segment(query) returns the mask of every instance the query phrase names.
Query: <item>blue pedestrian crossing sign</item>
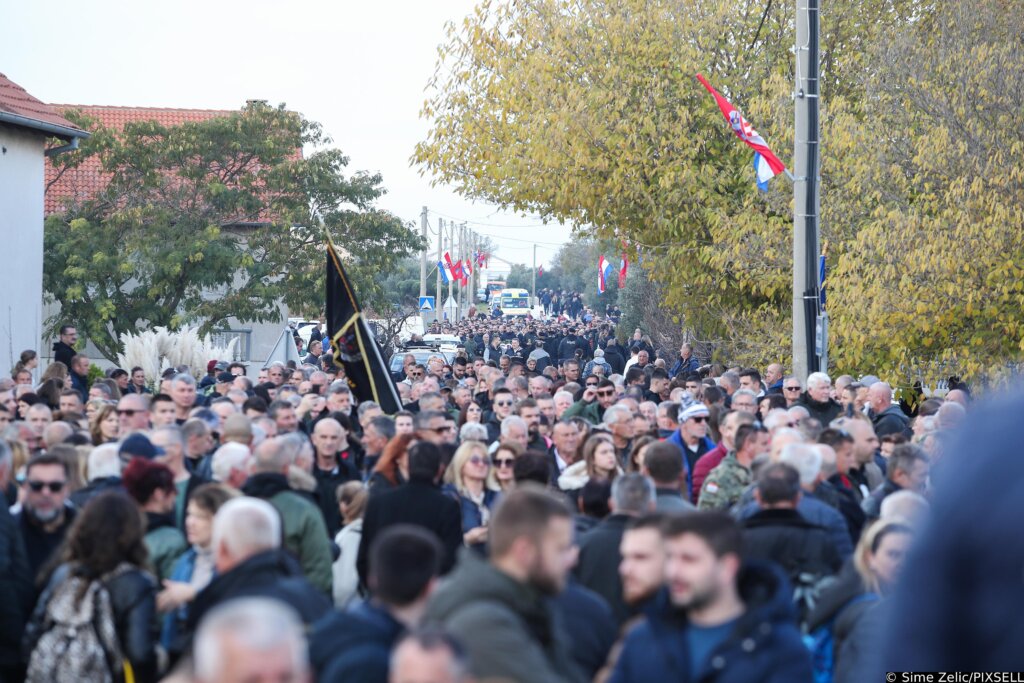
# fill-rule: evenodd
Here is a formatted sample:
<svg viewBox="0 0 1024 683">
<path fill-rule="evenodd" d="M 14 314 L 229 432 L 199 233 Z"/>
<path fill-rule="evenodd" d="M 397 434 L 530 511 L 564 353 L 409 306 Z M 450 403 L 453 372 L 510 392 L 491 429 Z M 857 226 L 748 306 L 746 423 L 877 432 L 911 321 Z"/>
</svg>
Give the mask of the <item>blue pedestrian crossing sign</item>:
<svg viewBox="0 0 1024 683">
<path fill-rule="evenodd" d="M 419 310 L 424 311 L 431 311 L 435 310 L 435 296 L 420 296 L 419 299 Z"/>
</svg>

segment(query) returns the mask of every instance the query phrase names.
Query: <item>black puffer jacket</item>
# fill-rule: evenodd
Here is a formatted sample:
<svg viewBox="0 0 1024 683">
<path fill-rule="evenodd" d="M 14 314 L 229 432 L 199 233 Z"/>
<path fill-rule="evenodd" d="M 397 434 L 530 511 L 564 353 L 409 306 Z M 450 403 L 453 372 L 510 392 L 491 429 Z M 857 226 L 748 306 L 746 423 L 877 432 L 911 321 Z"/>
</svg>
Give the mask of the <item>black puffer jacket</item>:
<svg viewBox="0 0 1024 683">
<path fill-rule="evenodd" d="M 132 665 L 136 682 L 143 683 L 157 680 L 157 642 L 151 627 L 155 618 L 156 582 L 152 575 L 139 568 L 131 568 L 103 582 L 110 596 L 116 630 L 123 655 Z M 60 583 L 69 578 L 72 566 L 64 563 L 51 576 L 37 604 L 25 633 L 23 644 L 26 661 L 43 633 L 47 605 L 54 591 Z"/>
<path fill-rule="evenodd" d="M 0 505 L 0 569 L 0 615 L 0 667 L 17 665 L 21 660 L 21 641 L 27 619 L 32 609 L 33 588 L 31 572 L 25 548 L 18 528 L 5 505 Z"/>
</svg>

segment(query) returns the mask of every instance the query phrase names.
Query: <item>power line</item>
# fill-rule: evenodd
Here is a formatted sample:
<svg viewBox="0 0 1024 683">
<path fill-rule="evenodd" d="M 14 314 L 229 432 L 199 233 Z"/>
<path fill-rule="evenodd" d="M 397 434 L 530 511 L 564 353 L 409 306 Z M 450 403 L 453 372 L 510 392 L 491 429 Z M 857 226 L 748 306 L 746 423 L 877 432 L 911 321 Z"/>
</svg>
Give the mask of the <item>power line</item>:
<svg viewBox="0 0 1024 683">
<path fill-rule="evenodd" d="M 438 212 L 434 210 L 429 210 L 429 212 L 439 216 L 445 218 L 459 222 L 486 227 L 513 228 L 528 228 L 547 227 L 552 223 L 538 223 L 525 225 L 499 224 L 489 223 L 479 220 L 474 220 L 453 216 Z"/>
</svg>

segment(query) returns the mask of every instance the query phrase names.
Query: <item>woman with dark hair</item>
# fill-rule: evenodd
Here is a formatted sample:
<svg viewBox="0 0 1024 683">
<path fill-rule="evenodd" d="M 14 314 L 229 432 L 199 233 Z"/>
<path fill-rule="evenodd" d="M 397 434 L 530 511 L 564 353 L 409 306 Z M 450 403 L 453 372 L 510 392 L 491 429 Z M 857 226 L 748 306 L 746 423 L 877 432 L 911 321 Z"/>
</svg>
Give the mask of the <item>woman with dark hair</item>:
<svg viewBox="0 0 1024 683">
<path fill-rule="evenodd" d="M 53 410 L 58 410 L 61 393 L 65 390 L 63 381 L 55 378 L 51 378 L 43 382 L 36 390 L 37 396 Z"/>
<path fill-rule="evenodd" d="M 474 400 L 470 400 L 460 411 L 457 423 L 459 430 L 465 423 L 482 423 L 482 410 L 480 405 Z"/>
<path fill-rule="evenodd" d="M 31 373 L 38 365 L 38 356 L 36 351 L 31 349 L 23 351 L 20 355 L 19 360 L 12 370 L 12 376 L 17 384 L 18 374 L 24 371 L 28 371 L 31 378 Z"/>
<path fill-rule="evenodd" d="M 68 533 L 58 566 L 50 576 L 25 633 L 25 647 L 30 653 L 28 681 L 34 681 L 64 668 L 60 665 L 74 667 L 81 662 L 53 661 L 54 639 L 61 636 L 61 626 L 83 609 L 83 600 L 92 600 L 93 627 L 104 646 L 112 680 L 118 683 L 130 678 L 141 683 L 155 680 L 157 672 L 156 644 L 150 629 L 155 615 L 155 580 L 144 568 L 147 563 L 147 551 L 143 540 L 145 523 L 136 504 L 121 492 L 108 492 L 95 497 L 78 515 Z M 101 621 L 102 609 L 95 609 L 108 601 L 112 622 Z"/>
<path fill-rule="evenodd" d="M 408 451 L 415 444 L 417 440 L 414 434 L 400 434 L 392 438 L 385 447 L 374 468 L 368 484 L 371 494 L 375 494 L 395 488 L 408 481 Z"/>
<path fill-rule="evenodd" d="M 650 444 L 657 441 L 655 437 L 648 435 L 637 437 L 632 443 L 626 466 L 626 471 L 630 473 L 641 473 L 644 463 L 645 448 Z"/>
<path fill-rule="evenodd" d="M 28 409 L 35 404 L 43 402 L 41 398 L 36 394 L 32 392 L 28 392 L 17 397 L 17 419 L 24 421 L 26 421 Z"/>
<path fill-rule="evenodd" d="M 591 479 L 604 479 L 611 481 L 624 473 L 619 466 L 614 444 L 610 435 L 602 432 L 596 432 L 586 440 L 582 449 L 583 456 L 580 461 L 569 466 L 562 473 L 557 482 L 559 489 L 574 495 Z"/>
<path fill-rule="evenodd" d="M 106 403 L 100 407 L 90 420 L 90 433 L 93 445 L 98 446 L 104 443 L 117 442 L 120 432 L 120 422 L 115 403 Z"/>
</svg>

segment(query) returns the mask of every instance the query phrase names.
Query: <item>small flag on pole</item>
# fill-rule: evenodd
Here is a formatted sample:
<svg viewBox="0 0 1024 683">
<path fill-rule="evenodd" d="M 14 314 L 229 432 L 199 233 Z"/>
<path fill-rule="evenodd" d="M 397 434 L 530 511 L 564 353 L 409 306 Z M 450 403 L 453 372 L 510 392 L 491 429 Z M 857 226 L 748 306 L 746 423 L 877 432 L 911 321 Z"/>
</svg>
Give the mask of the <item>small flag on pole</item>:
<svg viewBox="0 0 1024 683">
<path fill-rule="evenodd" d="M 449 284 L 451 279 L 449 276 L 449 272 L 446 266 L 443 261 L 437 261 L 437 267 L 442 279 L 442 283 L 445 285 Z"/>
<path fill-rule="evenodd" d="M 620 266 L 618 278 L 618 288 L 620 289 L 624 288 L 628 269 L 628 260 L 625 253 L 623 252 L 620 263 Z"/>
<path fill-rule="evenodd" d="M 764 139 L 760 135 L 731 103 L 717 92 L 700 73 L 695 76 L 715 99 L 721 111 L 737 136 L 755 151 L 754 162 L 758 188 L 763 191 L 767 191 L 768 181 L 785 170 L 785 166 L 770 149 Z"/>
<path fill-rule="evenodd" d="M 544 271 L 543 264 L 542 264 L 538 267 L 537 276 L 540 277 L 543 275 Z"/>
</svg>

